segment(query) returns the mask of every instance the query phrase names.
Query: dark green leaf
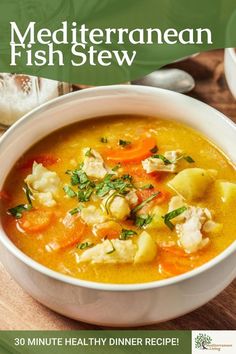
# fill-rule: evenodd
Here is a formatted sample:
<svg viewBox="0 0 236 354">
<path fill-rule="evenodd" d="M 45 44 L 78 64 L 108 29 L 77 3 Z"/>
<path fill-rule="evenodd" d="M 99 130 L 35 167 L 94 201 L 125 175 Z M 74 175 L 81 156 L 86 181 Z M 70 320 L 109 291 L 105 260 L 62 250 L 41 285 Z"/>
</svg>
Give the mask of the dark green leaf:
<svg viewBox="0 0 236 354">
<path fill-rule="evenodd" d="M 83 190 L 79 190 L 78 193 L 78 200 L 81 202 L 85 202 L 89 201 L 91 196 L 93 192 L 93 188 L 91 187 L 86 188 L 88 189 Z"/>
<path fill-rule="evenodd" d="M 131 142 L 129 141 L 124 140 L 120 139 L 119 141 L 119 145 L 123 147 L 125 147 L 131 144 Z"/>
<path fill-rule="evenodd" d="M 187 210 L 187 207 L 183 206 L 184 207 L 181 207 L 170 212 L 163 216 L 161 217 L 163 218 L 166 225 L 167 226 L 172 230 L 174 229 L 174 224 L 169 220 L 171 220 L 180 215 Z"/>
<path fill-rule="evenodd" d="M 184 156 L 183 158 L 189 163 L 193 163 L 196 161 L 190 156 Z"/>
<path fill-rule="evenodd" d="M 111 254 L 116 251 L 116 250 L 111 240 L 107 240 L 110 242 L 112 249 L 111 250 L 107 252 L 107 254 Z"/>
<path fill-rule="evenodd" d="M 135 225 L 140 228 L 144 227 L 151 223 L 151 222 L 153 218 L 151 215 L 146 215 L 142 214 L 138 216 L 136 216 L 135 221 Z"/>
<path fill-rule="evenodd" d="M 169 160 L 163 155 L 157 154 L 158 155 L 153 155 L 153 158 L 157 158 L 162 160 L 166 166 L 167 165 L 171 164 L 173 163 Z"/>
<path fill-rule="evenodd" d="M 131 237 L 138 234 L 136 233 L 138 232 L 133 231 L 135 230 L 122 229 L 121 233 L 119 238 L 122 240 L 126 240 Z"/>
<path fill-rule="evenodd" d="M 103 143 L 107 143 L 108 141 L 109 140 L 105 137 L 101 137 L 100 141 Z"/>
<path fill-rule="evenodd" d="M 143 190 L 149 189 L 153 189 L 155 187 L 151 184 L 147 184 L 141 187 L 139 188 Z"/>
<path fill-rule="evenodd" d="M 93 153 L 92 154 L 92 149 L 90 148 L 89 147 L 85 153 L 85 156 L 88 157 L 95 157 Z"/>
<path fill-rule="evenodd" d="M 22 205 L 19 205 L 13 208 L 8 209 L 7 213 L 10 215 L 11 215 L 17 219 L 18 219 L 22 217 L 22 213 L 26 211 L 28 211 L 33 207 L 30 205 L 24 204 L 26 205 L 20 204 Z"/>
<path fill-rule="evenodd" d="M 134 214 L 138 213 L 136 212 L 138 211 L 144 207 L 144 205 L 145 205 L 150 202 L 157 196 L 162 192 L 157 191 L 159 192 L 157 192 L 153 194 L 142 202 L 142 203 L 138 205 L 133 209 L 132 209 L 131 213 Z"/>
<path fill-rule="evenodd" d="M 81 250 L 83 250 L 91 247 L 95 245 L 94 244 L 90 242 L 86 242 L 82 243 L 77 244 L 77 246 L 75 247 Z"/>
<path fill-rule="evenodd" d="M 120 178 L 115 178 L 115 174 L 109 174 L 105 176 L 105 178 L 101 182 L 96 185 L 96 194 L 101 197 L 104 197 L 109 191 L 114 190 L 118 192 L 119 193 L 124 194 L 128 192 L 133 186 L 130 182 L 132 178 L 131 176 L 127 175 L 125 175 Z"/>
<path fill-rule="evenodd" d="M 77 197 L 77 193 L 70 187 L 71 186 L 65 185 L 63 189 L 64 191 L 67 195 L 68 196 L 71 198 L 75 197 L 76 195 Z"/>
<path fill-rule="evenodd" d="M 128 174 L 125 174 L 121 176 L 122 181 L 123 180 L 127 180 L 131 182 L 132 180 L 132 176 Z"/>
<path fill-rule="evenodd" d="M 32 198 L 33 196 L 31 191 L 26 183 L 25 184 L 23 188 L 24 191 L 26 195 L 27 200 L 30 206 L 31 205 L 32 207 Z"/>
<path fill-rule="evenodd" d="M 113 170 L 111 171 L 117 171 L 121 166 L 121 164 L 119 163 L 111 169 Z"/>
<path fill-rule="evenodd" d="M 154 154 L 158 151 L 158 148 L 156 144 L 151 150 L 150 148 L 150 152 Z"/>
<path fill-rule="evenodd" d="M 81 209 L 77 207 L 69 211 L 70 214 L 73 215 L 77 214 L 80 210 Z"/>
</svg>

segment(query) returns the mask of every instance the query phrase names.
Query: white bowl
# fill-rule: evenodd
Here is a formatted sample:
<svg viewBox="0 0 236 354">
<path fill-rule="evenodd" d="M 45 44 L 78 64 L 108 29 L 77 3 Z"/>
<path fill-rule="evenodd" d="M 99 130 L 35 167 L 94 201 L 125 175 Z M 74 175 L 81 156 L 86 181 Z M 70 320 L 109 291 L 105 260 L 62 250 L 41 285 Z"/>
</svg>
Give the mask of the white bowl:
<svg viewBox="0 0 236 354">
<path fill-rule="evenodd" d="M 235 48 L 226 48 L 225 51 L 225 56 L 224 60 L 225 72 L 226 79 L 231 92 L 236 100 L 236 53 Z"/>
<path fill-rule="evenodd" d="M 21 252 L 9 239 L 0 225 L 0 259 L 8 271 L 21 286 L 38 301 L 57 312 L 77 320 L 107 326 L 132 326 L 145 325 L 171 319 L 180 316 L 197 308 L 207 302 L 223 290 L 234 278 L 236 274 L 236 242 L 215 258 L 197 269 L 176 277 L 164 280 L 147 283 L 129 285 L 107 284 L 85 281 L 66 276 L 49 269 L 36 262 Z M 216 143 L 236 163 L 236 127 L 231 121 L 214 109 L 189 97 L 165 90 L 138 86 L 110 86 L 90 89 L 66 95 L 50 102 L 31 112 L 9 129 L 0 142 L 0 191 L 9 172 L 16 161 L 31 145 L 56 129 L 75 122 L 105 115 L 130 114 L 139 114 L 155 116 L 165 119 L 171 119 L 185 123 L 200 131 Z"/>
</svg>

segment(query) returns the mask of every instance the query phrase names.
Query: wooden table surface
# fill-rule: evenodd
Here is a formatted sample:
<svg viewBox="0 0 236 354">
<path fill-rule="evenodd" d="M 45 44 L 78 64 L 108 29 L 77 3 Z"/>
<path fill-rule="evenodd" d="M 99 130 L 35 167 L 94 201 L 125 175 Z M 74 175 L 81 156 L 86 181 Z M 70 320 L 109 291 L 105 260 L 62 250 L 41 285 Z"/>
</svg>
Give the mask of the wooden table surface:
<svg viewBox="0 0 236 354">
<path fill-rule="evenodd" d="M 40 304 L 23 291 L 9 275 L 0 263 L 0 330 L 59 330 L 98 329 L 99 327 L 78 322 L 68 319 L 51 311 Z M 191 73 L 197 82 L 196 87 L 190 95 L 209 104 L 230 117 L 236 122 L 236 103 L 229 91 L 224 76 L 223 51 L 219 50 L 214 52 L 203 53 L 195 57 L 174 65 L 174 67 L 182 68 Z M 224 329 L 236 329 L 236 279 L 227 289 L 210 302 L 191 313 L 171 321 L 146 327 L 145 329 Z"/>
</svg>

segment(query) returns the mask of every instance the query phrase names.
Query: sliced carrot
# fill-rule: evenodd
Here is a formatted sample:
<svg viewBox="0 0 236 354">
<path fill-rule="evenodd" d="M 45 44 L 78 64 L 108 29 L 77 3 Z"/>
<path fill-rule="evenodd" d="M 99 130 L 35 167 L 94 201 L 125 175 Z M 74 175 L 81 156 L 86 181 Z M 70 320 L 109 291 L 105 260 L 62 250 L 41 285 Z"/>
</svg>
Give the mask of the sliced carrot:
<svg viewBox="0 0 236 354">
<path fill-rule="evenodd" d="M 111 239 L 117 238 L 120 236 L 122 229 L 122 227 L 117 223 L 113 221 L 107 221 L 97 226 L 96 231 L 96 236 L 102 239 L 106 237 L 106 238 Z"/>
<path fill-rule="evenodd" d="M 181 248 L 177 246 L 165 247 L 161 246 L 162 250 L 170 254 L 172 254 L 179 257 L 189 257 L 189 254 L 187 253 Z"/>
<path fill-rule="evenodd" d="M 77 220 L 72 227 L 68 228 L 66 228 L 63 234 L 60 238 L 55 239 L 55 241 L 50 242 L 46 247 L 48 250 L 53 251 L 57 251 L 62 250 L 66 248 L 71 247 L 80 242 L 85 233 L 86 227 L 86 225 L 79 220 L 77 218 Z"/>
<path fill-rule="evenodd" d="M 59 158 L 53 155 L 49 154 L 44 154 L 40 155 L 34 156 L 30 158 L 19 162 L 18 167 L 20 169 L 27 169 L 32 168 L 33 163 L 35 162 L 43 164 L 44 167 L 50 166 L 57 163 L 59 160 Z"/>
<path fill-rule="evenodd" d="M 168 253 L 170 252 L 161 251 L 161 253 L 159 261 L 159 265 L 160 271 L 167 275 L 173 276 L 176 275 L 182 274 L 191 270 L 194 268 L 191 262 L 190 258 L 187 258 L 181 257 L 178 255 Z"/>
<path fill-rule="evenodd" d="M 107 160 L 109 160 L 116 163 L 121 162 L 138 162 L 150 156 L 151 156 L 152 152 L 149 150 L 153 149 L 156 145 L 156 139 L 153 137 L 145 137 L 141 139 L 132 143 L 126 147 L 118 147 L 114 149 L 107 149 L 103 151 L 103 156 L 105 156 Z"/>
<path fill-rule="evenodd" d="M 44 210 L 30 210 L 32 211 L 25 212 L 22 217 L 22 218 L 17 221 L 19 225 L 25 232 L 30 233 L 35 233 L 45 231 L 50 225 L 52 221 L 53 217 L 53 213 L 52 211 Z"/>
<path fill-rule="evenodd" d="M 161 204 L 165 202 L 170 198 L 170 194 L 167 191 L 161 190 L 157 188 L 154 188 L 150 189 L 139 190 L 135 193 L 137 194 L 139 203 L 143 202 L 144 201 L 149 198 L 149 197 L 155 193 L 160 192 L 152 201 L 152 205 L 154 205 Z"/>
<path fill-rule="evenodd" d="M 146 172 L 143 168 L 140 162 L 138 163 L 122 163 L 122 173 L 126 174 L 126 173 L 131 175 L 133 177 L 133 181 L 136 183 L 140 183 L 144 184 L 147 183 L 151 183 L 155 186 L 158 181 L 159 181 L 161 174 L 162 173 L 156 172 L 155 172 L 148 174 Z"/>
</svg>

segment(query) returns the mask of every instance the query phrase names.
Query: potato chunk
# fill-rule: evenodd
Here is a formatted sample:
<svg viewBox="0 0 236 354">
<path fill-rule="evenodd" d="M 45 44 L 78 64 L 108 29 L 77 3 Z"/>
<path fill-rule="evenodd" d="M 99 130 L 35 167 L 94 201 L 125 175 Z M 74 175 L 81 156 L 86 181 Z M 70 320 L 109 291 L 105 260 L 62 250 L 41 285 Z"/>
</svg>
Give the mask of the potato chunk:
<svg viewBox="0 0 236 354">
<path fill-rule="evenodd" d="M 82 208 L 81 213 L 81 217 L 84 222 L 89 225 L 93 225 L 95 224 L 102 223 L 108 219 L 100 209 L 95 207 L 94 205 L 90 205 L 90 206 Z"/>
<path fill-rule="evenodd" d="M 124 220 L 129 216 L 131 209 L 130 210 L 129 204 L 125 197 L 119 195 L 115 195 L 116 191 L 110 191 L 107 197 L 103 199 L 102 206 L 106 211 L 107 212 L 109 212 L 110 216 L 118 220 Z"/>
<path fill-rule="evenodd" d="M 152 210 L 151 212 L 152 220 L 146 227 L 148 229 L 161 229 L 166 227 L 163 220 L 162 216 L 166 214 L 166 209 L 160 206 L 155 206 Z"/>
<path fill-rule="evenodd" d="M 225 182 L 221 181 L 223 182 L 219 182 L 220 194 L 223 202 L 227 203 L 236 202 L 236 183 L 229 182 Z"/>
<path fill-rule="evenodd" d="M 157 251 L 157 246 L 156 244 L 150 235 L 145 231 L 140 234 L 140 235 L 137 242 L 138 246 L 138 250 L 135 256 L 134 261 L 136 263 L 143 263 L 150 262 L 155 258 Z"/>
<path fill-rule="evenodd" d="M 114 240 L 106 240 L 89 249 L 84 251 L 81 256 L 79 256 L 78 262 L 80 263 L 85 262 L 89 262 L 93 264 L 112 264 L 129 263 L 133 263 L 137 247 L 131 240 L 121 241 L 123 240 L 112 239 Z"/>
<path fill-rule="evenodd" d="M 217 174 L 217 170 L 208 170 L 200 168 L 189 168 L 183 170 L 176 175 L 173 179 L 169 181 L 168 185 L 177 193 L 185 199 L 190 201 L 199 199 L 203 197 L 206 192 L 208 188 L 213 182 Z"/>
</svg>

